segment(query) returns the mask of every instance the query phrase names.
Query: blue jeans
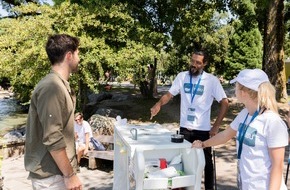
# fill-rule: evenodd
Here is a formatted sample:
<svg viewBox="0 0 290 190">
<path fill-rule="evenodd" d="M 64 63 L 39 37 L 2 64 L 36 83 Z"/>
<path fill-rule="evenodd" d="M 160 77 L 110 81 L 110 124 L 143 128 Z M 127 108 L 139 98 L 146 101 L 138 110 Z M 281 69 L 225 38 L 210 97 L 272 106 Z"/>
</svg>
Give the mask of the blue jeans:
<svg viewBox="0 0 290 190">
<path fill-rule="evenodd" d="M 213 175 L 213 163 L 212 156 L 211 147 L 208 147 L 203 149 L 205 157 L 205 164 L 204 177 L 204 181 L 205 189 L 213 189 L 214 176 Z M 191 130 L 185 129 L 187 128 L 180 127 L 180 134 L 184 135 L 184 138 L 191 143 L 196 140 L 199 140 L 204 141 L 210 138 L 209 131 Z"/>
</svg>

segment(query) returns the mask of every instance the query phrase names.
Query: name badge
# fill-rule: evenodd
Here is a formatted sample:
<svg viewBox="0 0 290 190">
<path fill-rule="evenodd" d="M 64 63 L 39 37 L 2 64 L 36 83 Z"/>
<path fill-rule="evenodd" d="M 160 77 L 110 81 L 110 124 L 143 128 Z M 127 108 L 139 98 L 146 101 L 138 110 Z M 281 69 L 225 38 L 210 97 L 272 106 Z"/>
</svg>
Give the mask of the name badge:
<svg viewBox="0 0 290 190">
<path fill-rule="evenodd" d="M 187 120 L 191 122 L 194 122 L 196 120 L 195 109 L 196 108 L 188 108 L 187 113 Z"/>
</svg>

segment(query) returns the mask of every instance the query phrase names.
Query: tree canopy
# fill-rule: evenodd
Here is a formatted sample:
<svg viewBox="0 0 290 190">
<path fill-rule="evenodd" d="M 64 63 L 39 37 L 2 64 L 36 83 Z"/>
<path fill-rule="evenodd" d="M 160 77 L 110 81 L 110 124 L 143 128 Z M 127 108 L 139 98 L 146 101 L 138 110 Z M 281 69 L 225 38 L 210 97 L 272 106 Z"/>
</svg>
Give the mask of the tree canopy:
<svg viewBox="0 0 290 190">
<path fill-rule="evenodd" d="M 269 36 L 266 29 L 276 25 L 267 21 L 274 18 L 273 15 L 283 12 L 284 8 L 276 6 L 271 15 L 270 9 L 278 0 L 265 1 L 261 0 L 241 0 L 228 1 L 220 0 L 216 1 L 186 0 L 179 1 L 175 0 L 164 1 L 160 0 L 101 0 L 95 1 L 74 0 L 68 1 L 54 0 L 54 6 L 47 5 L 47 1 L 5 1 L 1 4 L 9 10 L 12 16 L 0 19 L 0 74 L 0 78 L 7 77 L 22 103 L 29 101 L 31 92 L 38 81 L 49 71 L 50 65 L 47 58 L 44 47 L 48 36 L 57 33 L 65 33 L 79 37 L 81 41 L 80 52 L 81 63 L 79 73 L 71 77 L 70 82 L 75 89 L 79 92 L 80 98 L 85 89 L 97 92 L 107 70 L 112 70 L 114 74 L 123 79 L 134 80 L 142 81 L 147 65 L 157 60 L 157 70 L 169 75 L 176 75 L 179 71 L 187 69 L 190 55 L 194 50 L 204 49 L 210 56 L 210 63 L 206 70 L 217 75 L 223 75 L 226 79 L 230 79 L 242 69 L 247 68 L 264 68 L 269 75 L 273 83 L 279 91 L 279 99 L 284 96 L 282 92 L 286 86 L 283 80 L 283 54 L 268 62 L 266 60 L 277 52 L 283 52 L 283 44 L 288 55 L 290 46 L 275 35 Z M 282 26 L 281 30 L 277 26 L 273 32 L 278 31 L 284 40 L 283 26 L 288 30 L 288 17 L 287 11 L 281 16 L 282 21 L 278 26 Z M 274 51 L 267 49 L 265 43 L 266 39 L 273 39 L 278 48 Z M 276 65 L 277 60 L 277 69 L 274 73 L 268 70 L 272 65 Z M 288 1 L 285 1 L 285 11 L 288 7 Z"/>
<path fill-rule="evenodd" d="M 78 91 L 78 81 L 81 80 L 93 91 L 98 91 L 97 87 L 101 79 L 104 78 L 104 69 L 110 68 L 114 70 L 118 75 L 126 77 L 130 68 L 139 67 L 145 67 L 157 54 L 155 50 L 147 44 L 141 43 L 144 35 L 153 33 L 138 26 L 132 18 L 124 12 L 125 6 L 113 6 L 108 9 L 103 7 L 99 8 L 93 12 L 88 12 L 88 10 L 76 4 L 63 3 L 57 9 L 46 5 L 42 6 L 31 4 L 14 8 L 18 13 L 35 12 L 39 12 L 42 14 L 13 18 L 2 19 L 0 22 L 1 33 L 0 34 L 0 54 L 2 58 L 0 66 L 0 76 L 9 78 L 16 93 L 19 93 L 19 98 L 24 102 L 29 100 L 30 94 L 37 82 L 49 71 L 50 65 L 48 62 L 44 47 L 48 36 L 55 33 L 67 33 L 79 37 L 81 42 L 80 51 L 81 64 L 79 74 L 72 77 L 71 83 Z"/>
</svg>

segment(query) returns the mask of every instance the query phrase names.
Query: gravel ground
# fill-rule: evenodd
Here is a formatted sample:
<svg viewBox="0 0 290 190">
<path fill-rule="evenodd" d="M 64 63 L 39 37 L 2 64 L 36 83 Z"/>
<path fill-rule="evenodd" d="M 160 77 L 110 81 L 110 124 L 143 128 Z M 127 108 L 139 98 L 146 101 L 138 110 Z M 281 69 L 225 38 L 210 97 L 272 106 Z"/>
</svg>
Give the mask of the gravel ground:
<svg viewBox="0 0 290 190">
<path fill-rule="evenodd" d="M 217 182 L 217 190 L 238 190 L 236 187 L 236 160 L 235 143 L 233 139 L 226 144 L 215 148 L 215 154 Z M 13 158 L 5 159 L 3 162 L 2 171 L 2 175 L 4 178 L 4 186 L 3 190 L 30 190 L 32 189 L 30 181 L 27 178 L 28 172 L 25 171 L 23 163 L 23 156 Z M 114 175 L 112 162 L 106 162 L 101 165 L 101 167 L 95 170 L 90 170 L 85 167 L 86 163 L 80 168 L 80 172 L 78 175 L 82 181 L 84 186 L 84 190 L 111 190 L 113 186 L 113 179 Z M 288 150 L 285 157 L 284 174 L 286 173 L 288 153 Z M 288 189 L 290 189 L 290 182 L 288 182 Z"/>
</svg>

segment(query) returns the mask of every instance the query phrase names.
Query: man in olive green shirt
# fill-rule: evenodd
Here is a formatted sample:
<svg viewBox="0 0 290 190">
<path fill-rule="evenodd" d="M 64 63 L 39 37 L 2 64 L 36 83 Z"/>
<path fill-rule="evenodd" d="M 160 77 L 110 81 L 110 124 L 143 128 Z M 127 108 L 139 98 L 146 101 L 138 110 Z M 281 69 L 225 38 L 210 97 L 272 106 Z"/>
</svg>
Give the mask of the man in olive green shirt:
<svg viewBox="0 0 290 190">
<path fill-rule="evenodd" d="M 49 36 L 46 46 L 46 51 L 52 66 L 51 72 L 44 77 L 36 86 L 32 95 L 27 122 L 26 133 L 25 156 L 25 167 L 29 172 L 29 177 L 32 181 L 33 189 L 82 189 L 82 184 L 76 174 L 77 166 L 74 138 L 74 121 L 75 97 L 70 88 L 68 80 L 71 73 L 77 72 L 79 61 L 78 50 L 79 42 L 78 38 L 63 34 Z"/>
</svg>

